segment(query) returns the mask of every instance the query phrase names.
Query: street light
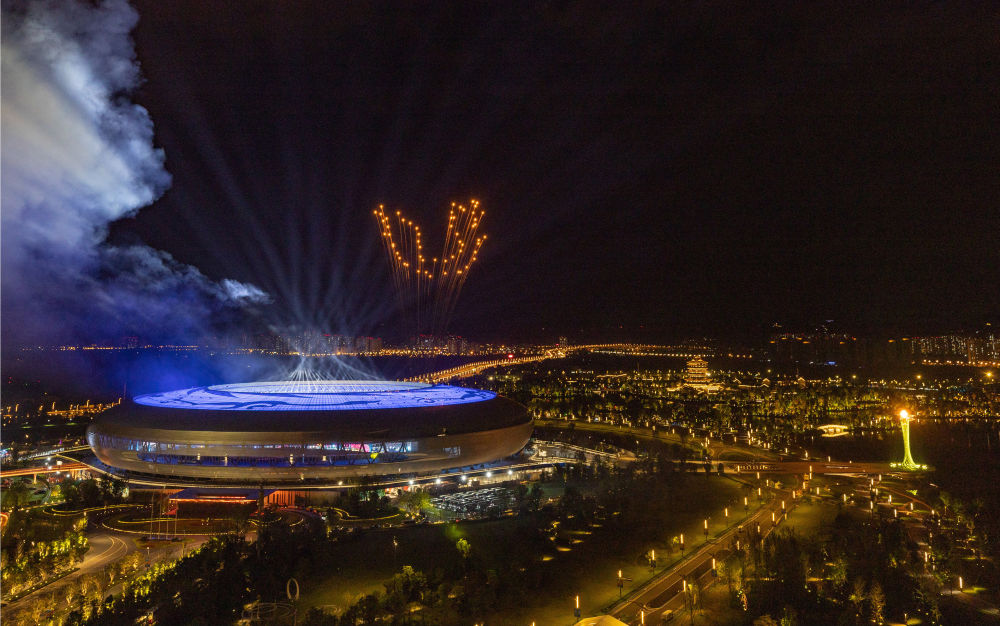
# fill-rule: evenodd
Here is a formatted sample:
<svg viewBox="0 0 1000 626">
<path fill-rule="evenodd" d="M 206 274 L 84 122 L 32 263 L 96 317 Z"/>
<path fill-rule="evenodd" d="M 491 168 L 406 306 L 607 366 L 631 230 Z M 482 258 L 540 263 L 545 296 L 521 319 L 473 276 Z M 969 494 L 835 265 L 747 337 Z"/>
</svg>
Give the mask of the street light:
<svg viewBox="0 0 1000 626">
<path fill-rule="evenodd" d="M 579 595 L 575 595 L 575 603 L 574 614 L 575 618 L 579 619 L 581 614 L 580 610 L 580 606 Z"/>
</svg>

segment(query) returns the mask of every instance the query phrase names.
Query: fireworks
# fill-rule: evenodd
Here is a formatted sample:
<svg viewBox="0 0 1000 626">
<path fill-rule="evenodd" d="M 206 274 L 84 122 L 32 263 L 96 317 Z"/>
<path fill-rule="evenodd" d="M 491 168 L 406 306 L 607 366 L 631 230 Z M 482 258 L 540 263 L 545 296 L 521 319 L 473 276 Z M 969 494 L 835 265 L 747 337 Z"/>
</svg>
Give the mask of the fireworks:
<svg viewBox="0 0 1000 626">
<path fill-rule="evenodd" d="M 422 233 L 420 227 L 397 210 L 394 215 L 387 214 L 382 204 L 373 212 L 380 229 L 380 234 L 391 268 L 395 287 L 403 308 L 414 305 L 417 333 L 427 330 L 434 335 L 444 334 L 463 286 L 486 238 L 485 234 L 477 234 L 486 211 L 479 208 L 479 202 L 473 199 L 468 206 L 451 203 L 441 256 L 428 259 L 424 254 Z"/>
</svg>

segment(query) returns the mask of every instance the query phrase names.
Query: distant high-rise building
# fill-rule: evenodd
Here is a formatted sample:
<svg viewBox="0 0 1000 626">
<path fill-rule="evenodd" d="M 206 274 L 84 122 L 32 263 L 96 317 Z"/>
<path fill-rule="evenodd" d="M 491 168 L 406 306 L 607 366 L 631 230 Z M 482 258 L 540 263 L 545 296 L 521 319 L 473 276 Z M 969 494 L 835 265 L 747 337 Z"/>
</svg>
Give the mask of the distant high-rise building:
<svg viewBox="0 0 1000 626">
<path fill-rule="evenodd" d="M 921 357 L 934 360 L 967 360 L 970 355 L 971 342 L 970 338 L 953 334 L 929 337 L 922 337 L 917 339 Z"/>
</svg>

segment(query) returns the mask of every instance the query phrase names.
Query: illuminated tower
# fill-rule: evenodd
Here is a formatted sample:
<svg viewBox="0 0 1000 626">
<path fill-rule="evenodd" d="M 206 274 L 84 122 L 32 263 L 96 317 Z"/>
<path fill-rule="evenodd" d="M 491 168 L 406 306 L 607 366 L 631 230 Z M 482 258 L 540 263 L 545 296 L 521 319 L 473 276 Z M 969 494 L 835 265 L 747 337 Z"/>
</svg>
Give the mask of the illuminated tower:
<svg viewBox="0 0 1000 626">
<path fill-rule="evenodd" d="M 707 369 L 707 362 L 700 357 L 696 357 L 688 362 L 685 377 L 686 384 L 691 385 L 703 385 L 708 383 L 710 379 Z"/>
<path fill-rule="evenodd" d="M 899 414 L 904 447 L 904 458 L 902 463 L 892 465 L 905 470 L 912 471 L 926 469 L 926 466 L 918 464 L 913 460 L 910 447 L 910 441 L 909 437 L 910 431 L 910 421 L 913 419 L 906 409 L 902 409 Z"/>
</svg>

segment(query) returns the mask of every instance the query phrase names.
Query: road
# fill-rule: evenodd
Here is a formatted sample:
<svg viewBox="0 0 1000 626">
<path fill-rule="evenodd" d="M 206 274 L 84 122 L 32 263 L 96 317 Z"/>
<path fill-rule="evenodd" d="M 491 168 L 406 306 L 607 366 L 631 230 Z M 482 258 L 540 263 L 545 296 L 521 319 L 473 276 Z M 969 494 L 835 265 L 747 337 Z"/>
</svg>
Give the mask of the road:
<svg viewBox="0 0 1000 626">
<path fill-rule="evenodd" d="M 506 357 L 468 363 L 459 366 L 406 379 L 406 381 L 417 382 L 442 383 L 470 377 L 491 368 L 523 364 L 554 358 L 562 358 L 566 355 L 564 350 L 553 349 L 537 355 L 529 355 L 516 357 L 510 354 Z"/>
<path fill-rule="evenodd" d="M 726 473 L 737 474 L 765 473 L 816 474 L 839 474 L 844 475 L 865 474 L 869 475 L 888 474 L 899 471 L 892 468 L 890 463 L 870 462 L 858 463 L 815 461 L 761 461 L 757 462 L 724 462 Z"/>
<path fill-rule="evenodd" d="M 686 446 L 697 452 L 703 449 L 702 444 L 706 439 L 698 436 L 681 436 L 662 429 L 655 431 L 645 428 L 627 427 L 616 425 L 575 420 L 549 419 L 539 418 L 534 420 L 536 426 L 570 429 L 580 432 L 591 432 L 630 436 L 649 441 L 658 441 Z M 778 455 L 771 451 L 748 446 L 727 444 L 718 440 L 709 439 L 708 452 L 712 459 L 720 459 L 726 455 L 766 461 L 778 461 Z M 692 458 L 691 462 L 698 462 Z"/>
<path fill-rule="evenodd" d="M 791 491 L 778 491 L 773 501 L 759 510 L 743 522 L 735 524 L 721 535 L 695 548 L 695 552 L 673 567 L 663 572 L 656 578 L 614 605 L 608 614 L 631 625 L 641 623 L 640 613 L 644 613 L 645 619 L 656 620 L 667 611 L 677 611 L 685 606 L 684 581 L 696 581 L 703 583 L 715 577 L 712 565 L 713 558 L 720 561 L 728 555 L 737 540 L 746 541 L 754 535 L 759 524 L 761 537 L 770 533 L 782 520 L 782 513 L 789 511 L 795 506 Z M 781 502 L 784 497 L 788 510 L 782 511 Z M 772 512 L 776 521 L 772 524 Z"/>
<path fill-rule="evenodd" d="M 579 351 L 614 351 L 618 353 L 689 358 L 697 355 L 689 353 L 678 353 L 669 346 L 663 346 L 639 344 L 588 344 L 586 345 L 560 346 L 547 349 L 541 354 L 503 357 L 468 363 L 444 370 L 429 373 L 405 380 L 411 381 L 440 383 L 457 380 L 473 376 L 487 369 L 533 362 L 549 359 L 560 359 Z"/>
<path fill-rule="evenodd" d="M 75 473 L 92 469 L 91 467 L 79 462 L 62 462 L 62 465 L 54 464 L 50 464 L 49 466 L 41 465 L 10 470 L 0 470 L 0 479 L 6 479 L 15 477 L 34 476 L 45 474 L 66 472 L 69 473 Z"/>
</svg>

